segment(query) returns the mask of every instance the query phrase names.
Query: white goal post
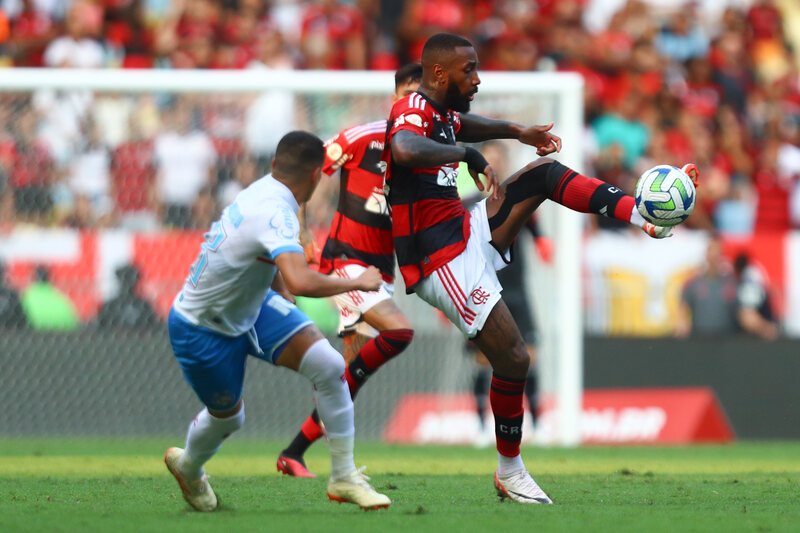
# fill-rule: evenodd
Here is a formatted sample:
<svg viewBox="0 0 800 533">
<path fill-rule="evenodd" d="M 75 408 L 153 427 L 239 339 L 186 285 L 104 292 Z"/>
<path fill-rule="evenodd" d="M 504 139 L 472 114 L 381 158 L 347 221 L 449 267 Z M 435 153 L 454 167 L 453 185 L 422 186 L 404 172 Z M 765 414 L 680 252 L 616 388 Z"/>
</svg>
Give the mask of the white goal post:
<svg viewBox="0 0 800 533">
<path fill-rule="evenodd" d="M 193 94 L 238 93 L 258 94 L 273 91 L 283 91 L 301 95 L 339 94 L 352 96 L 367 95 L 387 96 L 393 88 L 393 72 L 235 70 L 88 70 L 11 68 L 0 70 L 0 95 L 11 92 L 33 92 L 46 89 L 58 92 L 85 91 L 100 93 L 153 93 L 168 92 Z M 545 209 L 545 225 L 550 228 L 555 252 L 545 309 L 537 310 L 541 343 L 539 363 L 551 368 L 552 388 L 558 409 L 556 426 L 548 443 L 574 447 L 580 442 L 579 424 L 582 405 L 583 311 L 581 305 L 581 253 L 582 227 L 581 216 L 564 208 Z M 555 157 L 575 170 L 581 170 L 583 126 L 583 78 L 574 73 L 503 73 L 488 72 L 480 74 L 482 82 L 474 106 L 475 112 L 522 122 L 535 120 L 539 123 L 555 122 L 554 132 L 563 138 L 563 150 Z M 514 153 L 514 164 L 535 158 L 535 151 L 526 148 Z M 531 115 L 520 114 L 520 104 L 535 107 Z M 376 107 L 372 120 L 381 119 L 386 110 Z M 332 131 L 314 131 L 323 137 Z M 339 129 L 353 125 L 343 123 Z"/>
</svg>

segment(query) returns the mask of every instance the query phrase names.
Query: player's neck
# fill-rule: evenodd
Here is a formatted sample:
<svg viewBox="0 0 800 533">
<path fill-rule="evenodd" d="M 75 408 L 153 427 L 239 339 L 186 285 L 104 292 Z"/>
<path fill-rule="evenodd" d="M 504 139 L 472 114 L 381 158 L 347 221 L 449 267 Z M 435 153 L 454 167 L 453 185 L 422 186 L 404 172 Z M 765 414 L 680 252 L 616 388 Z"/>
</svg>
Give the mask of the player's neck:
<svg viewBox="0 0 800 533">
<path fill-rule="evenodd" d="M 447 110 L 448 108 L 446 104 L 446 91 L 430 85 L 427 85 L 423 82 L 420 86 L 417 91 L 422 94 L 440 108 L 440 109 Z"/>
<path fill-rule="evenodd" d="M 306 201 L 309 194 L 309 189 L 310 184 L 305 183 L 283 177 L 278 169 L 274 169 L 272 175 L 275 180 L 287 187 L 292 194 L 299 205 Z"/>
</svg>

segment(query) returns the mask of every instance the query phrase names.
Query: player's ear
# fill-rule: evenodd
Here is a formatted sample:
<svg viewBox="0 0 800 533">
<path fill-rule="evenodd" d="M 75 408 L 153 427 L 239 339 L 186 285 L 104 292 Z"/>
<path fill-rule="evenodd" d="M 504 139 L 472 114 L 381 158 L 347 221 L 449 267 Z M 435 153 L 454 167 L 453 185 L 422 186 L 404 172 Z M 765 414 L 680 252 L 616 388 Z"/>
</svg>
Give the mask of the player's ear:
<svg viewBox="0 0 800 533">
<path fill-rule="evenodd" d="M 276 164 L 276 159 L 273 157 L 271 161 L 271 167 L 274 171 Z"/>
</svg>

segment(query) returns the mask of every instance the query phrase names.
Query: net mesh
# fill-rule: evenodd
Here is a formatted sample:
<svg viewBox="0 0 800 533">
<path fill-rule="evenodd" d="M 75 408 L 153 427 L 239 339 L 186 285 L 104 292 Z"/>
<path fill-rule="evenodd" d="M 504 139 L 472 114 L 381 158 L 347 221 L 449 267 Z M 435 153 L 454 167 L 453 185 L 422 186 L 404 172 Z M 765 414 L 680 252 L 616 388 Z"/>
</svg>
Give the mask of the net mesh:
<svg viewBox="0 0 800 533">
<path fill-rule="evenodd" d="M 0 260 L 4 266 L 0 308 L 0 386 L 8 407 L 0 412 L 0 434 L 9 436 L 180 434 L 200 407 L 172 355 L 164 321 L 173 298 L 182 285 L 206 229 L 237 191 L 267 171 L 276 142 L 290 129 L 306 129 L 325 139 L 350 126 L 387 117 L 391 104 L 388 86 L 386 97 L 351 93 L 307 94 L 285 90 L 263 92 L 194 94 L 164 91 L 145 92 L 64 90 L 0 91 Z M 475 362 L 463 353 L 463 336 L 422 301 L 405 293 L 399 280 L 395 297 L 417 331 L 409 350 L 373 376 L 356 403 L 357 437 L 379 438 L 398 399 L 410 392 L 444 393 L 469 391 Z M 248 365 L 244 396 L 249 416 L 243 434 L 284 438 L 294 434 L 313 407 L 310 383 L 292 372 L 254 360 Z M 508 94 L 479 97 L 475 111 L 530 124 L 557 120 L 557 95 L 532 97 Z M 508 143 L 506 174 L 518 168 L 531 155 Z M 313 211 L 311 221 L 323 234 L 335 208 L 333 197 L 327 208 Z M 342 347 L 328 327 L 326 331 L 337 347 Z M 324 311 L 314 317 L 324 323 Z"/>
</svg>

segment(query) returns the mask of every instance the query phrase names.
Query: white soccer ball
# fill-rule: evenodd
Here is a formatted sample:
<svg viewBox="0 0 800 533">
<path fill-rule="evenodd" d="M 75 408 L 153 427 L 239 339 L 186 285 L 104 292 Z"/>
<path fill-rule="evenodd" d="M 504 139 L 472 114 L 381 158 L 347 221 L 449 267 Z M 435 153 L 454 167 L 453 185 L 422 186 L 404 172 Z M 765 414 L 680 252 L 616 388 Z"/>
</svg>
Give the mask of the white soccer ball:
<svg viewBox="0 0 800 533">
<path fill-rule="evenodd" d="M 674 226 L 684 221 L 692 212 L 695 206 L 696 192 L 693 182 L 683 171 L 675 167 L 667 165 L 658 165 L 644 172 L 638 180 L 635 191 L 635 203 L 638 211 L 647 221 L 660 226 Z"/>
</svg>

